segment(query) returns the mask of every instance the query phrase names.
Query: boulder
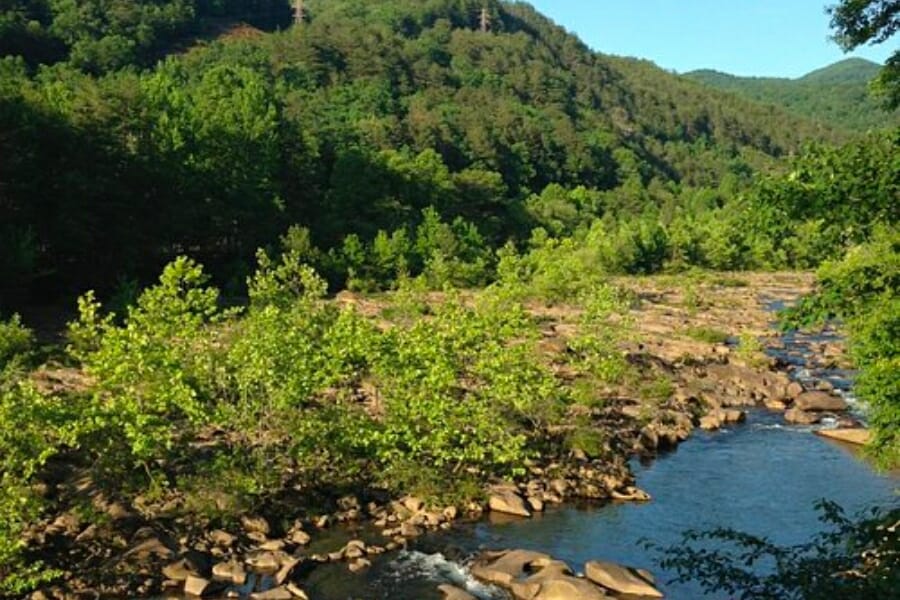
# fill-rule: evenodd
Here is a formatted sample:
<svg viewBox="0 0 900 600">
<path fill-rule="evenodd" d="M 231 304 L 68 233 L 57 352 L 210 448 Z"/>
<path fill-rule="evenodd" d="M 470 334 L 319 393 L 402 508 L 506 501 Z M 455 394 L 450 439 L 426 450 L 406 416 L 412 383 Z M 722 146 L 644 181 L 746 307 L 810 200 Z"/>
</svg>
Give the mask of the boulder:
<svg viewBox="0 0 900 600">
<path fill-rule="evenodd" d="M 724 422 L 718 410 L 701 417 L 699 424 L 700 428 L 707 431 L 714 431 L 719 429 Z"/>
<path fill-rule="evenodd" d="M 461 589 L 448 584 L 443 584 L 438 586 L 438 589 L 443 595 L 444 600 L 477 600 L 476 597 Z"/>
<path fill-rule="evenodd" d="M 281 585 L 288 581 L 292 576 L 297 567 L 302 563 L 302 559 L 298 558 L 290 558 L 285 561 L 275 575 L 275 580 L 276 584 Z"/>
<path fill-rule="evenodd" d="M 289 535 L 287 539 L 291 543 L 296 545 L 303 546 L 307 545 L 311 540 L 311 536 L 307 533 L 298 529 L 294 529 Z"/>
<path fill-rule="evenodd" d="M 871 439 L 871 433 L 868 429 L 860 428 L 846 428 L 842 429 L 825 429 L 815 432 L 823 437 L 857 445 L 867 445 Z"/>
<path fill-rule="evenodd" d="M 270 531 L 270 526 L 268 522 L 265 518 L 257 516 L 249 516 L 245 515 L 241 517 L 241 524 L 246 533 L 259 533 L 267 536 Z"/>
<path fill-rule="evenodd" d="M 247 575 L 242 565 L 236 561 L 232 561 L 219 563 L 213 566 L 212 572 L 214 579 L 228 581 L 237 585 L 242 585 L 246 582 Z"/>
<path fill-rule="evenodd" d="M 811 425 L 819 422 L 820 418 L 819 416 L 813 413 L 798 409 L 799 408 L 793 408 L 785 411 L 784 415 L 785 421 L 792 424 L 801 425 Z"/>
<path fill-rule="evenodd" d="M 791 399 L 795 399 L 804 393 L 804 389 L 802 385 L 798 382 L 794 381 L 789 384 L 786 389 L 787 397 Z"/>
<path fill-rule="evenodd" d="M 182 559 L 167 565 L 162 570 L 162 574 L 168 579 L 179 582 L 186 581 L 189 577 L 198 575 L 198 573 L 190 566 L 186 560 Z"/>
<path fill-rule="evenodd" d="M 608 596 L 598 587 L 583 579 L 579 579 L 571 576 L 560 576 L 540 583 L 537 593 L 530 597 L 524 596 L 522 600 L 608 600 Z"/>
<path fill-rule="evenodd" d="M 533 563 L 537 562 L 552 561 L 551 557 L 547 554 L 523 550 L 512 550 L 499 552 L 488 552 L 483 554 L 472 564 L 471 571 L 473 576 L 484 581 L 509 588 L 513 582 L 524 577 L 529 571 Z"/>
<path fill-rule="evenodd" d="M 794 407 L 798 409 L 806 411 L 829 412 L 841 412 L 847 410 L 848 406 L 846 402 L 840 397 L 821 391 L 811 391 L 800 394 L 794 401 Z"/>
<path fill-rule="evenodd" d="M 613 563 L 600 561 L 591 561 L 585 564 L 585 576 L 590 580 L 599 585 L 616 593 L 656 598 L 662 598 L 663 594 L 653 585 L 652 577 L 647 577 L 647 573 Z"/>
<path fill-rule="evenodd" d="M 213 530 L 209 535 L 210 541 L 216 546 L 223 548 L 229 548 L 235 543 L 235 536 L 222 530 Z"/>
<path fill-rule="evenodd" d="M 184 585 L 184 592 L 186 596 L 201 597 L 207 593 L 210 587 L 210 581 L 204 578 L 191 575 L 186 578 Z"/>
<path fill-rule="evenodd" d="M 492 494 L 489 499 L 489 508 L 493 511 L 511 515 L 526 517 L 531 517 L 531 513 L 526 505 L 525 501 L 517 493 L 510 491 L 500 491 Z"/>
</svg>

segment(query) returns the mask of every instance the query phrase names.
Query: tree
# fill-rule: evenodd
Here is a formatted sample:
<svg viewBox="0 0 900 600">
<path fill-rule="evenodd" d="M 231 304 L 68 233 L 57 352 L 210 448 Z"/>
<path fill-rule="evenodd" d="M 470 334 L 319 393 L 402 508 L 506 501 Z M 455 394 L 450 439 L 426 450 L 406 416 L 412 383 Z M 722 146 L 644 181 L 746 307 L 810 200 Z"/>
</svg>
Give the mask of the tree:
<svg viewBox="0 0 900 600">
<path fill-rule="evenodd" d="M 835 32 L 834 38 L 847 52 L 863 44 L 878 44 L 888 40 L 900 29 L 900 0 L 842 0 L 839 4 L 829 7 L 828 11 L 832 18 L 831 24 Z M 897 50 L 887 61 L 882 71 L 872 85 L 876 94 L 882 97 L 886 108 L 893 109 L 900 107 L 900 50 Z"/>
</svg>

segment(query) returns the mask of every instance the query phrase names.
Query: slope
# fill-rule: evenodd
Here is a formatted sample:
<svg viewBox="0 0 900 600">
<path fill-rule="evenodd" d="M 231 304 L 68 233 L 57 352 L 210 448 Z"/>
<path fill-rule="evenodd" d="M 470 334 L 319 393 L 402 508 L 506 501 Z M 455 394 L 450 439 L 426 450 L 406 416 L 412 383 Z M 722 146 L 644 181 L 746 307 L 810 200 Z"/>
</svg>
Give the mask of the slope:
<svg viewBox="0 0 900 600">
<path fill-rule="evenodd" d="M 598 55 L 526 4 L 488 2 L 490 31 L 479 31 L 481 0 L 411 0 L 307 0 L 308 23 L 279 32 L 228 36 L 170 57 L 150 68 L 138 50 L 133 65 L 99 75 L 82 65 L 74 44 L 67 59 L 35 71 L 13 57 L 0 62 L 0 152 L 14 158 L 0 165 L 2 237 L 8 247 L 0 268 L 12 290 L 40 286 L 51 297 L 61 289 L 106 286 L 120 277 L 143 277 L 175 254 L 188 253 L 205 261 L 238 290 L 256 247 L 271 245 L 292 223 L 307 225 L 319 247 L 336 247 L 351 233 L 370 241 L 379 231 L 417 225 L 432 205 L 443 219 L 473 222 L 492 245 L 526 237 L 536 221 L 525 200 L 553 184 L 588 190 L 584 218 L 652 210 L 687 186 L 718 186 L 723 180 L 744 181 L 808 141 L 840 139 L 833 130 L 795 116 L 687 82 L 647 63 Z"/>
<path fill-rule="evenodd" d="M 900 124 L 900 111 L 886 112 L 868 94 L 868 84 L 878 73 L 880 65 L 863 59 L 849 58 L 817 70 L 797 79 L 757 77 L 740 77 L 711 70 L 700 70 L 686 73 L 685 77 L 714 88 L 729 92 L 750 100 L 778 106 L 795 114 L 850 131 L 860 132 L 888 127 Z"/>
</svg>

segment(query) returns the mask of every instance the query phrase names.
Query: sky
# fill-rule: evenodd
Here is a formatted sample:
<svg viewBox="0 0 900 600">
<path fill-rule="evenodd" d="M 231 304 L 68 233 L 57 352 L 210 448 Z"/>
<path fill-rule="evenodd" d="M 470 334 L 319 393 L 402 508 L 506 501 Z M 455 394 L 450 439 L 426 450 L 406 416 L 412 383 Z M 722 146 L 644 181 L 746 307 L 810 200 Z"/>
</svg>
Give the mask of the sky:
<svg viewBox="0 0 900 600">
<path fill-rule="evenodd" d="M 830 18 L 825 12 L 825 6 L 837 0 L 529 0 L 534 7 L 573 33 L 598 52 L 649 59 L 663 68 L 681 73 L 699 68 L 709 68 L 737 75 L 752 76 L 797 77 L 847 57 L 858 56 L 881 63 L 896 49 L 898 36 L 878 46 L 866 46 L 846 55 L 830 38 Z"/>
</svg>

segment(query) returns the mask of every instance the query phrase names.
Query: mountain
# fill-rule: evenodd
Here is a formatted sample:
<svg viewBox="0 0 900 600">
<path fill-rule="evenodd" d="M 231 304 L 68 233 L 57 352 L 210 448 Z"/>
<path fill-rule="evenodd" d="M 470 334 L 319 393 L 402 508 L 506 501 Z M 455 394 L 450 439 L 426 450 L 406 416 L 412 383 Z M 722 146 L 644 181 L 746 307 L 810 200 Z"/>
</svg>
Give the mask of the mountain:
<svg viewBox="0 0 900 600">
<path fill-rule="evenodd" d="M 0 156 L 0 204 L 1 276 L 12 287 L 109 285 L 120 277 L 145 276 L 174 254 L 190 253 L 240 283 L 257 247 L 271 246 L 288 227 L 298 223 L 308 227 L 317 246 L 337 247 L 352 233 L 367 242 L 380 231 L 416 225 L 430 206 L 444 219 L 473 222 L 492 245 L 526 238 L 537 221 L 525 202 L 552 184 L 589 190 L 583 218 L 640 213 L 674 201 L 686 189 L 730 182 L 730 190 L 810 141 L 842 139 L 833 128 L 685 80 L 647 62 L 600 55 L 525 3 L 473 0 L 306 0 L 306 22 L 291 26 L 288 1 L 159 0 L 147 5 L 117 0 L 81 0 L 78 14 L 92 14 L 90 27 L 72 11 L 75 4 L 17 0 L 18 9 L 6 22 L 27 22 L 29 27 L 0 29 L 0 45 L 9 56 L 0 62 Z M 197 42 L 198 32 L 242 21 L 257 5 L 266 17 L 211 40 Z M 56 53 L 49 57 L 34 39 L 51 40 Z"/>
<path fill-rule="evenodd" d="M 886 112 L 868 94 L 868 84 L 878 73 L 881 67 L 876 63 L 861 58 L 849 58 L 809 73 L 797 79 L 761 77 L 740 77 L 712 70 L 699 70 L 686 73 L 685 77 L 714 88 L 729 92 L 746 99 L 777 106 L 798 115 L 850 131 L 860 132 L 894 126 L 900 124 L 900 111 Z"/>
</svg>

